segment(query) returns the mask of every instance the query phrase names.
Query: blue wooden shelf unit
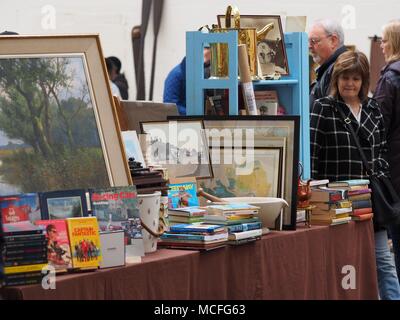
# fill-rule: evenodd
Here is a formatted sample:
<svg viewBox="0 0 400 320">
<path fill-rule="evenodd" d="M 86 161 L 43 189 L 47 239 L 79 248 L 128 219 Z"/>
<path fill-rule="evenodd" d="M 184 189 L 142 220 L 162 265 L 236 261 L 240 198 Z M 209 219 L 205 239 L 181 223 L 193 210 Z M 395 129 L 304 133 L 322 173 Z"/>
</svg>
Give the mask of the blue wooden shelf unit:
<svg viewBox="0 0 400 320">
<path fill-rule="evenodd" d="M 186 97 L 187 103 L 186 107 L 187 115 L 204 115 L 204 108 L 203 93 L 205 89 L 229 89 L 229 115 L 238 115 L 238 50 L 237 31 L 231 31 L 224 33 L 203 33 L 199 31 L 186 32 Z M 277 90 L 280 105 L 284 106 L 288 115 L 300 115 L 300 153 L 299 158 L 303 166 L 303 179 L 310 178 L 310 142 L 309 119 L 309 79 L 308 40 L 306 32 L 284 33 L 287 58 L 289 65 L 289 75 L 277 80 L 267 80 L 253 81 L 254 90 Z M 203 62 L 203 46 L 208 43 L 227 43 L 229 48 L 229 79 L 204 79 Z"/>
</svg>

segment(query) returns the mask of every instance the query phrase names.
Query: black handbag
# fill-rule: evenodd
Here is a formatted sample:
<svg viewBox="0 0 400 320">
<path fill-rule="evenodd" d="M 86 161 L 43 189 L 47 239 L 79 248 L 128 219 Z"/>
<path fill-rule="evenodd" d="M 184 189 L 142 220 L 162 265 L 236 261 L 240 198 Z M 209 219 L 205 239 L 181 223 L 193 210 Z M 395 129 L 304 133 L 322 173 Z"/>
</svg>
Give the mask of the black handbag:
<svg viewBox="0 0 400 320">
<path fill-rule="evenodd" d="M 400 223 L 400 198 L 396 192 L 389 177 L 385 175 L 379 175 L 371 169 L 357 137 L 351 124 L 351 120 L 345 116 L 343 110 L 338 106 L 337 109 L 344 121 L 344 125 L 349 131 L 358 149 L 360 154 L 370 182 L 369 186 L 372 191 L 371 194 L 372 206 L 375 222 L 382 226 L 394 225 Z"/>
</svg>

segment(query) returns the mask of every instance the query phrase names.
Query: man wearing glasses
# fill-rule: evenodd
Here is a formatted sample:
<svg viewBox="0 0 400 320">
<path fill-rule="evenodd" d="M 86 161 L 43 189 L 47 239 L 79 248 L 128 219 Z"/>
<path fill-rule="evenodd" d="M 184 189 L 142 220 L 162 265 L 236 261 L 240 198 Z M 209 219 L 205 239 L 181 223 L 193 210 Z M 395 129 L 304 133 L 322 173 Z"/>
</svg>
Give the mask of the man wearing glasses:
<svg viewBox="0 0 400 320">
<path fill-rule="evenodd" d="M 331 75 L 333 71 L 333 66 L 338 56 L 347 50 L 344 44 L 344 34 L 343 29 L 339 23 L 330 19 L 316 20 L 311 27 L 308 35 L 309 37 L 309 49 L 315 63 L 319 65 L 318 69 L 316 71 L 317 76 L 315 81 L 310 85 L 310 110 L 312 107 L 315 100 L 326 96 L 329 94 L 329 90 Z"/>
</svg>

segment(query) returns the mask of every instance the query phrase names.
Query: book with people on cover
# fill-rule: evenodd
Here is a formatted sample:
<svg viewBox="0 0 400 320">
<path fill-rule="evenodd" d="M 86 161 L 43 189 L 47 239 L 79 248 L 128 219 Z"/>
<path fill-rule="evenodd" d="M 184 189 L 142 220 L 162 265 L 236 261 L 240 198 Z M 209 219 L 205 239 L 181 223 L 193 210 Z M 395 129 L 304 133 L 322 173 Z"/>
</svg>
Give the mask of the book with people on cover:
<svg viewBox="0 0 400 320">
<path fill-rule="evenodd" d="M 68 233 L 70 241 L 73 268 L 90 269 L 99 267 L 99 264 L 101 260 L 101 252 L 99 232 L 98 222 L 96 217 L 84 217 L 80 218 L 68 218 L 67 221 Z"/>
<path fill-rule="evenodd" d="M 35 222 L 35 224 L 42 227 L 46 234 L 46 237 L 48 241 L 47 246 L 47 253 L 48 261 L 49 265 L 55 268 L 56 272 L 60 272 L 65 271 L 72 268 L 72 263 L 70 246 L 67 227 L 66 220 L 62 219 L 56 220 L 39 220 Z"/>
</svg>

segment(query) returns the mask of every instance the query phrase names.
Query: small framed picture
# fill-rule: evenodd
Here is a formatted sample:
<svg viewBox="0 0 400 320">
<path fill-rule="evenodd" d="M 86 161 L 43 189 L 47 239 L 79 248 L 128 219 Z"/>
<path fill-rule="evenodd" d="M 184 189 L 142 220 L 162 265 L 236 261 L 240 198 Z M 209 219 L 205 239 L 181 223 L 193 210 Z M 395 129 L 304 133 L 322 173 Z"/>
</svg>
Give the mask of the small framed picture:
<svg viewBox="0 0 400 320">
<path fill-rule="evenodd" d="M 140 122 L 142 134 L 147 134 L 147 143 L 146 158 L 149 159 L 148 165 L 161 165 L 168 169 L 168 173 L 170 178 L 193 177 L 200 179 L 211 178 L 213 174 L 209 156 L 209 152 L 205 135 L 203 123 L 201 120 L 178 120 L 169 121 L 158 121 Z"/>
<path fill-rule="evenodd" d="M 78 189 L 74 190 L 56 191 L 47 192 L 39 193 L 42 220 L 52 219 L 64 219 L 76 217 L 81 217 L 88 216 L 88 195 L 86 191 L 82 189 Z"/>
</svg>

